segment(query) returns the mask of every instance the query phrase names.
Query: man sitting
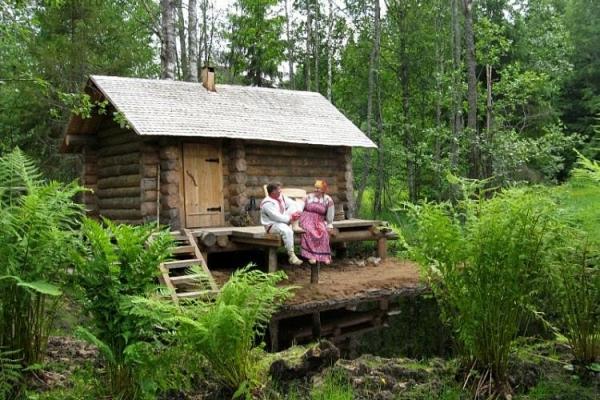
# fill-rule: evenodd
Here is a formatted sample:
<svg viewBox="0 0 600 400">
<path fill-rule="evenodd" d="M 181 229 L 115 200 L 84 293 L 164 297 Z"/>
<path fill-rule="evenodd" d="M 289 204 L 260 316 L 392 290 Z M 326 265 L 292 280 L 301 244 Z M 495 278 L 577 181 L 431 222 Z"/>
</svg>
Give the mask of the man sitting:
<svg viewBox="0 0 600 400">
<path fill-rule="evenodd" d="M 290 264 L 295 265 L 299 265 L 303 262 L 295 255 L 294 248 L 294 244 L 293 231 L 290 224 L 300 218 L 300 214 L 296 202 L 281 193 L 281 184 L 276 182 L 267 185 L 267 191 L 268 195 L 262 201 L 260 207 L 261 223 L 265 228 L 268 233 L 279 233 L 281 236 L 288 254 Z"/>
</svg>

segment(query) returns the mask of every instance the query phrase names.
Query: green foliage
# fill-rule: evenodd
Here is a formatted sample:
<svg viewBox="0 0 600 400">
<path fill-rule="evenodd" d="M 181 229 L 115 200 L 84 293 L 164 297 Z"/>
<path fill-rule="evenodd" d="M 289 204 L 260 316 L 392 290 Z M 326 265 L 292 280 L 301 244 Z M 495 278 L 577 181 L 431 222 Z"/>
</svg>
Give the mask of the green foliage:
<svg viewBox="0 0 600 400">
<path fill-rule="evenodd" d="M 95 400 L 102 398 L 101 383 L 96 370 L 89 364 L 79 366 L 69 377 L 69 384 L 65 387 L 60 386 L 41 392 L 31 390 L 27 394 L 27 400 Z"/>
<path fill-rule="evenodd" d="M 284 59 L 285 42 L 281 38 L 282 30 L 284 21 L 283 17 L 274 15 L 272 9 L 277 4 L 277 0 L 237 0 L 236 4 L 239 8 L 240 14 L 231 14 L 229 18 L 232 28 L 232 32 L 229 36 L 232 44 L 232 63 L 237 73 L 246 72 L 246 83 L 258 86 L 271 86 L 272 84 L 267 78 L 275 78 L 278 74 L 278 66 Z"/>
<path fill-rule="evenodd" d="M 51 176 L 72 177 L 78 175 L 67 162 L 69 159 L 58 153 L 59 138 L 63 133 L 65 123 L 72 108 L 80 108 L 85 98 L 79 94 L 89 74 L 96 74 L 150 77 L 158 75 L 157 50 L 153 36 L 155 11 L 159 8 L 154 2 L 113 0 L 99 1 L 66 0 L 41 2 L 28 0 L 24 1 L 3 1 L 0 13 L 0 118 L 0 153 L 19 145 L 39 162 L 40 168 Z"/>
<path fill-rule="evenodd" d="M 21 380 L 22 374 L 22 367 L 19 359 L 20 351 L 17 350 L 7 351 L 0 348 L 0 399 L 10 399 L 10 396 L 15 394 L 18 390 L 17 388 Z"/>
<path fill-rule="evenodd" d="M 418 241 L 415 253 L 442 307 L 445 316 L 455 331 L 462 353 L 482 371 L 489 371 L 498 384 L 504 384 L 507 377 L 508 359 L 513 342 L 521 326 L 530 314 L 536 292 L 550 257 L 552 245 L 557 237 L 559 225 L 551 215 L 555 206 L 544 193 L 519 189 L 512 189 L 499 194 L 487 201 L 485 192 L 475 198 L 473 193 L 453 206 L 447 203 L 435 205 L 429 203 L 415 209 L 419 227 Z"/>
<path fill-rule="evenodd" d="M 557 270 L 556 287 L 552 294 L 559 310 L 559 318 L 561 331 L 569 341 L 576 360 L 582 364 L 590 364 L 600 359 L 600 240 L 598 235 L 600 231 L 600 211 L 597 206 L 600 199 L 600 165 L 580 155 L 577 168 L 573 170 L 571 182 L 558 190 L 559 199 L 563 205 L 561 216 L 574 228 L 564 234 L 560 243 L 556 250 L 556 266 Z"/>
<path fill-rule="evenodd" d="M 600 53 L 596 44 L 600 41 L 600 28 L 596 21 L 600 18 L 600 2 L 584 0 L 571 0 L 566 3 L 564 14 L 565 25 L 568 30 L 571 45 L 574 49 L 571 59 L 573 66 L 572 72 L 566 76 L 567 80 L 562 91 L 561 103 L 565 124 L 573 131 L 579 132 L 584 135 L 590 145 L 583 149 L 586 156 L 597 159 L 599 154 L 598 146 L 600 138 L 598 132 L 594 127 L 597 123 L 596 119 L 600 111 Z"/>
<path fill-rule="evenodd" d="M 82 214 L 82 207 L 73 201 L 74 197 L 83 190 L 75 183 L 66 184 L 45 181 L 32 161 L 17 149 L 0 158 L 0 258 L 2 262 L 0 266 L 0 348 L 20 352 L 18 357 L 27 366 L 41 361 L 44 356 L 48 336 L 61 292 L 68 279 L 67 269 L 69 265 L 71 253 L 76 246 L 78 235 L 77 227 Z"/>
<path fill-rule="evenodd" d="M 592 388 L 585 387 L 576 381 L 567 379 L 554 379 L 556 380 L 545 379 L 532 388 L 528 394 L 524 396 L 519 396 L 515 399 L 524 400 L 550 400 L 554 399 L 569 400 L 592 400 L 597 399 L 597 395 Z"/>
<path fill-rule="evenodd" d="M 568 339 L 575 358 L 580 363 L 586 365 L 600 360 L 600 247 L 590 244 L 585 238 L 575 232 L 568 235 L 563 235 L 562 245 L 557 249 L 558 256 L 556 261 L 559 275 L 554 293 L 559 307 L 559 319 L 561 323 L 561 330 Z"/>
<path fill-rule="evenodd" d="M 256 345 L 256 339 L 263 336 L 271 316 L 282 302 L 291 296 L 291 288 L 276 287 L 277 282 L 285 278 L 285 274 L 281 271 L 269 275 L 257 270 L 251 270 L 249 266 L 235 272 L 221 289 L 214 302 L 194 301 L 182 308 L 179 315 L 172 321 L 179 324 L 178 337 L 190 351 L 202 355 L 207 361 L 216 379 L 225 386 L 235 392 L 236 396 L 247 396 L 263 384 L 266 377 L 266 366 L 262 361 L 264 357 L 264 350 Z"/>
<path fill-rule="evenodd" d="M 86 218 L 83 225 L 83 232 L 85 240 L 83 255 L 76 257 L 76 275 L 81 291 L 81 300 L 84 311 L 91 316 L 90 327 L 79 327 L 78 336 L 95 345 L 106 362 L 106 373 L 103 377 L 106 392 L 123 399 L 146 398 L 159 390 L 178 384 L 177 375 L 182 371 L 172 367 L 176 364 L 178 349 L 174 346 L 169 348 L 171 335 L 157 328 L 156 323 L 158 311 L 154 314 L 150 309 L 146 315 L 132 312 L 134 296 L 149 296 L 157 293 L 155 280 L 159 271 L 158 265 L 169 257 L 173 241 L 167 231 L 152 235 L 152 228 L 148 226 L 116 225 L 104 219 L 105 227 L 95 221 Z"/>
<path fill-rule="evenodd" d="M 329 370 L 325 376 L 321 386 L 314 387 L 309 396 L 313 400 L 350 400 L 354 399 L 354 391 L 347 378 L 341 373 L 337 372 L 334 370 Z"/>
</svg>

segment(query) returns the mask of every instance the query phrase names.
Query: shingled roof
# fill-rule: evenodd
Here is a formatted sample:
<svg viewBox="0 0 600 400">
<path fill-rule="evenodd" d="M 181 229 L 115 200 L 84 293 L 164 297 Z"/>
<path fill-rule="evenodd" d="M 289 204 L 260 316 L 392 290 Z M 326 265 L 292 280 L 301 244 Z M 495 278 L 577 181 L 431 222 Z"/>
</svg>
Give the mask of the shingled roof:
<svg viewBox="0 0 600 400">
<path fill-rule="evenodd" d="M 88 84 L 96 87 L 127 120 L 132 129 L 138 134 L 144 136 L 170 136 L 228 138 L 322 145 L 372 148 L 376 146 L 366 135 L 319 93 L 311 92 L 218 84 L 215 92 L 209 91 L 199 83 L 164 80 L 154 80 L 93 75 Z"/>
</svg>

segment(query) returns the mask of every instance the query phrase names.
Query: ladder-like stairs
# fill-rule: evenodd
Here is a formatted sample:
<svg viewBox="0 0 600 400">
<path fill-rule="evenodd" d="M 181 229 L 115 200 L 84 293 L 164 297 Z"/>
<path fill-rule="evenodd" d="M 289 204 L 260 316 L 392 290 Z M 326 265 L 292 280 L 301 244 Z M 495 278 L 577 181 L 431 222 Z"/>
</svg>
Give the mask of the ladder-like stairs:
<svg viewBox="0 0 600 400">
<path fill-rule="evenodd" d="M 205 298 L 210 298 L 214 296 L 218 293 L 218 287 L 197 244 L 191 232 L 184 228 L 182 231 L 172 231 L 171 233 L 174 239 L 176 246 L 173 251 L 173 255 L 177 260 L 161 263 L 159 267 L 161 274 L 159 278 L 160 282 L 166 286 L 169 290 L 172 299 L 176 304 L 182 299 Z M 194 266 L 199 266 L 202 270 L 204 274 L 190 273 L 189 269 Z"/>
</svg>

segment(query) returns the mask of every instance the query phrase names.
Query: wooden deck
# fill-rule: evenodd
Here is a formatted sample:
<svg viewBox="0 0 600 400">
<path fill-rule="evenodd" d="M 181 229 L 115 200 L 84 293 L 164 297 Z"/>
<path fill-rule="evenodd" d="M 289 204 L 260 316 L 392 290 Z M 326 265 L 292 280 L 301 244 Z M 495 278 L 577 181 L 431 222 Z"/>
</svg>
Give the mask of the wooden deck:
<svg viewBox="0 0 600 400">
<path fill-rule="evenodd" d="M 212 253 L 236 251 L 262 249 L 268 253 L 268 267 L 270 272 L 277 271 L 277 261 L 276 252 L 283 244 L 279 235 L 267 233 L 263 226 L 249 226 L 245 227 L 220 227 L 192 229 L 191 233 L 197 240 L 202 252 L 207 255 Z M 385 259 L 387 255 L 387 240 L 394 240 L 399 237 L 381 221 L 375 220 L 350 219 L 333 222 L 334 230 L 330 238 L 330 243 L 344 243 L 356 241 L 376 241 L 378 245 L 378 256 Z M 300 242 L 301 231 L 296 233 L 295 238 L 296 243 Z"/>
</svg>

